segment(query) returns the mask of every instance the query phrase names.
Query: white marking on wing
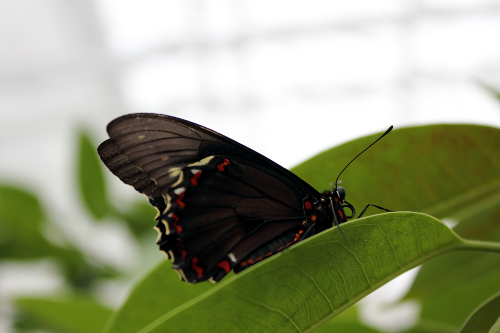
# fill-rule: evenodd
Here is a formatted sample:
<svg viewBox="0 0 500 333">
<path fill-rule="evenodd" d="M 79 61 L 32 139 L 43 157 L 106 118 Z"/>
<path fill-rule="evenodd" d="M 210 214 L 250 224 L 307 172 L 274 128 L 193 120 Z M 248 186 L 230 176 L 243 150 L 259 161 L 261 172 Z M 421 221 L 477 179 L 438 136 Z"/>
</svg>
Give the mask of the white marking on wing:
<svg viewBox="0 0 500 333">
<path fill-rule="evenodd" d="M 209 156 L 199 161 L 188 165 L 188 167 L 199 166 L 207 165 L 214 157 L 215 156 Z"/>
<path fill-rule="evenodd" d="M 237 260 L 234 254 L 233 253 L 229 253 L 228 256 L 232 262 L 236 263 L 237 261 Z"/>
<path fill-rule="evenodd" d="M 174 193 L 177 195 L 179 195 L 185 191 L 185 187 L 181 187 L 176 189 L 175 188 Z"/>
</svg>

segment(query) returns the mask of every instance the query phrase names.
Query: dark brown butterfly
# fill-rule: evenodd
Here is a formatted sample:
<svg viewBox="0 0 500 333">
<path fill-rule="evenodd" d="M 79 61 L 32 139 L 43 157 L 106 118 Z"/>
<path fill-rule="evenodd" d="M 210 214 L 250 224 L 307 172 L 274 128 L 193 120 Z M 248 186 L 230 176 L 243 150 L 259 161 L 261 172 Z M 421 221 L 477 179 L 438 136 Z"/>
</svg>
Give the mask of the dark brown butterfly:
<svg viewBox="0 0 500 333">
<path fill-rule="evenodd" d="M 97 148 L 100 158 L 113 174 L 148 197 L 150 202 L 158 211 L 156 218 L 158 235 L 157 243 L 180 275 L 182 280 L 194 283 L 207 280 L 217 282 L 233 269 L 237 273 L 262 260 L 277 253 L 310 236 L 344 222 L 355 215 L 354 207 L 345 200 L 345 191 L 342 187 L 332 186 L 333 190 L 320 193 L 293 173 L 248 147 L 200 125 L 178 118 L 156 114 L 131 114 L 115 119 L 106 127 L 110 137 Z M 351 209 L 351 216 L 346 215 L 344 207 Z"/>
</svg>

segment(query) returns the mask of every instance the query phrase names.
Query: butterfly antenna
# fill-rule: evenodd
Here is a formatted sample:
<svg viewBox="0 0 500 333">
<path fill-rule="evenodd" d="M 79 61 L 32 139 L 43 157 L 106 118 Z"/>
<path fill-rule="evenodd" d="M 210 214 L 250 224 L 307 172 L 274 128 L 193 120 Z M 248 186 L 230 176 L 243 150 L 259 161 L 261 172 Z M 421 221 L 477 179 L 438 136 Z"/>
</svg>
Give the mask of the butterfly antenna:
<svg viewBox="0 0 500 333">
<path fill-rule="evenodd" d="M 340 176 L 349 165 L 357 158 L 363 153 L 367 150 L 377 142 L 390 132 L 393 128 L 392 124 L 386 131 L 385 133 L 384 133 L 376 140 L 361 152 L 348 163 L 340 173 L 337 178 L 335 182 L 335 188 L 337 188 L 338 180 L 340 177 Z"/>
</svg>

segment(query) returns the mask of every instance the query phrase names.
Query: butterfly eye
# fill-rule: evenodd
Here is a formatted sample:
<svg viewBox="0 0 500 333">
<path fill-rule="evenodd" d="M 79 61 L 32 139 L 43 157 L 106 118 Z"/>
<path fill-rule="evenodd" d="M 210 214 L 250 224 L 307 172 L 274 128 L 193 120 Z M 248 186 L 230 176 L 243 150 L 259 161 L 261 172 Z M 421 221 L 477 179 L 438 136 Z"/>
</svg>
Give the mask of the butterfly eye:
<svg viewBox="0 0 500 333">
<path fill-rule="evenodd" d="M 338 194 L 339 200 L 340 202 L 344 202 L 346 196 L 346 192 L 344 188 L 340 186 L 336 188 L 337 196 Z"/>
</svg>

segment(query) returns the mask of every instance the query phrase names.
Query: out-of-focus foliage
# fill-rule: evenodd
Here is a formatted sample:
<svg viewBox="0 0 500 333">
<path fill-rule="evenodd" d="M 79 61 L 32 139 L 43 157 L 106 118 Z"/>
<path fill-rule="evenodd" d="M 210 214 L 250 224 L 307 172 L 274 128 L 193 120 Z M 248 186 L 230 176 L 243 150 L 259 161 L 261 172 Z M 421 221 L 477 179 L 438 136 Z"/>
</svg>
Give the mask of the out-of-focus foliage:
<svg viewBox="0 0 500 333">
<path fill-rule="evenodd" d="M 57 332 L 80 333 L 92 333 L 101 332 L 112 311 L 93 300 L 87 297 L 72 297 L 60 300 L 40 299 L 35 299 L 25 298 L 17 300 L 16 304 L 23 314 L 18 321 L 18 327 L 25 329 L 36 329 L 42 327 Z"/>
<path fill-rule="evenodd" d="M 316 333 L 333 333 L 331 332 L 340 333 L 381 333 L 380 331 L 374 328 L 368 326 L 362 323 L 359 318 L 358 310 L 356 306 L 351 306 L 346 310 L 314 331 Z"/>
<path fill-rule="evenodd" d="M 460 331 L 460 333 L 489 333 L 487 332 L 495 333 L 500 332 L 500 295 L 498 295 L 488 301 L 484 304 L 469 318 L 464 326 Z"/>
<path fill-rule="evenodd" d="M 129 207 L 120 207 L 116 208 L 112 206 L 107 189 L 103 172 L 103 166 L 96 152 L 96 145 L 85 132 L 82 132 L 79 137 L 78 164 L 78 182 L 82 199 L 88 211 L 97 219 L 101 219 L 104 217 L 114 217 L 123 220 L 133 232 L 133 234 L 137 236 L 145 232 L 151 232 L 151 225 L 144 222 L 152 219 L 156 213 L 155 209 L 145 200 L 133 204 Z"/>
<path fill-rule="evenodd" d="M 49 219 L 40 199 L 35 194 L 16 186 L 0 184 L 0 260 L 20 260 L 29 261 L 49 258 L 55 261 L 63 271 L 71 287 L 65 293 L 69 295 L 74 293 L 85 295 L 81 297 L 69 296 L 63 298 L 35 299 L 22 298 L 16 302 L 18 312 L 17 321 L 19 329 L 46 329 L 52 332 L 99 332 L 112 311 L 93 300 L 92 291 L 101 279 L 120 278 L 120 273 L 107 265 L 87 259 L 82 249 L 72 245 L 71 241 Z M 79 136 L 77 151 L 77 169 L 75 173 L 77 177 L 78 191 L 82 200 L 82 205 L 97 222 L 105 217 L 115 218 L 127 224 L 132 231 L 132 235 L 140 239 L 144 233 L 149 232 L 154 240 L 155 234 L 151 227 L 155 211 L 147 202 L 138 202 L 121 209 L 113 208 L 106 185 L 103 168 L 96 152 L 96 146 L 87 133 L 81 132 Z M 50 226 L 51 231 L 58 230 L 58 236 L 66 246 L 62 247 L 54 244 L 46 239 L 44 229 Z"/>
<path fill-rule="evenodd" d="M 58 248 L 50 243 L 42 236 L 41 232 L 47 219 L 39 201 L 35 196 L 27 191 L 12 186 L 4 185 L 0 185 L 0 258 L 5 259 L 30 259 L 50 256 L 68 252 L 64 249 Z"/>
<path fill-rule="evenodd" d="M 112 208 L 108 199 L 108 195 L 102 169 L 99 164 L 99 157 L 97 156 L 95 147 L 88 135 L 84 131 L 80 135 L 78 154 L 78 182 L 83 202 L 88 210 L 95 219 L 101 219 L 108 214 L 112 212 Z"/>
<path fill-rule="evenodd" d="M 482 83 L 480 85 L 487 91 L 490 93 L 499 100 L 500 100 L 500 92 L 492 87 Z"/>
<path fill-rule="evenodd" d="M 66 241 L 67 247 L 60 247 L 53 244 L 46 239 L 43 234 L 43 229 L 50 223 L 40 202 L 35 195 L 25 190 L 12 186 L 0 184 L 0 260 L 29 260 L 47 258 L 56 259 L 71 284 L 79 289 L 87 289 L 97 277 L 111 277 L 115 274 L 112 269 L 89 264 L 80 250 L 72 246 L 70 242 Z"/>
</svg>

